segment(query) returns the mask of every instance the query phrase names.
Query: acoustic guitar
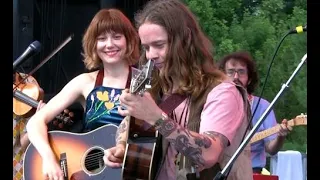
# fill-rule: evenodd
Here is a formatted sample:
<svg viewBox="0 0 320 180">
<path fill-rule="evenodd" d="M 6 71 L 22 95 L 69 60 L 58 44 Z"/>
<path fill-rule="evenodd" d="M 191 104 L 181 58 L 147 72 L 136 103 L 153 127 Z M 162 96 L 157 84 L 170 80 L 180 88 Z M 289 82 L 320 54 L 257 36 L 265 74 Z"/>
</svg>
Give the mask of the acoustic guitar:
<svg viewBox="0 0 320 180">
<path fill-rule="evenodd" d="M 122 179 L 125 180 L 150 180 L 154 179 L 157 161 L 155 156 L 160 148 L 158 148 L 159 143 L 158 132 L 152 127 L 145 127 L 146 123 L 143 123 L 143 121 L 133 117 L 130 117 L 129 124 L 128 140 L 127 141 L 123 163 L 122 170 Z M 151 76 L 154 64 L 153 60 L 149 60 L 144 66 L 141 71 L 136 74 L 133 71 L 132 78 L 130 88 L 130 92 L 136 94 L 142 95 L 149 87 L 150 89 Z"/>
<path fill-rule="evenodd" d="M 104 150 L 115 146 L 115 136 L 118 127 L 116 125 L 108 124 L 87 133 L 73 133 L 65 131 L 52 131 L 48 132 L 49 142 L 53 151 L 54 152 L 64 174 L 64 180 L 104 180 L 108 179 L 116 180 L 120 180 L 121 176 L 121 169 L 114 169 L 106 167 L 103 160 Z M 44 178 L 42 172 L 42 160 L 36 148 L 30 143 L 26 150 L 23 163 L 24 173 L 23 175 L 25 180 L 40 180 Z"/>
<path fill-rule="evenodd" d="M 59 162 L 64 173 L 64 178 L 65 180 L 104 179 L 110 178 L 111 179 L 120 179 L 121 170 L 106 168 L 103 161 L 104 149 L 106 149 L 115 146 L 115 135 L 118 127 L 114 125 L 106 125 L 87 133 L 71 133 L 71 132 L 55 130 L 48 132 L 49 142 Z M 43 179 L 42 168 L 42 159 L 38 152 L 32 144 L 29 144 L 25 151 L 23 167 L 24 171 L 24 180 Z M 38 102 L 19 91 L 13 91 L 13 97 L 35 108 L 38 106 Z M 71 112 L 64 112 L 55 118 L 59 123 L 67 124 L 72 123 L 72 119 L 68 116 Z"/>
<path fill-rule="evenodd" d="M 126 179 L 122 177 L 127 171 L 120 168 L 113 169 L 105 166 L 103 159 L 104 154 L 104 150 L 115 146 L 116 132 L 118 128 L 116 125 L 108 124 L 87 133 L 74 133 L 63 131 L 52 131 L 48 132 L 49 143 L 53 151 L 54 152 L 64 174 L 64 180 L 117 180 Z M 36 148 L 31 143 L 27 148 L 25 153 L 23 166 L 24 170 L 24 180 L 34 180 L 43 179 L 42 168 L 42 160 Z M 153 62 L 149 61 L 145 66 L 137 77 L 132 79 L 130 88 L 133 92 L 142 93 L 148 87 L 147 81 L 150 83 L 151 69 L 153 66 Z M 130 158 L 130 153 L 127 153 L 127 162 Z M 126 148 L 130 149 L 131 145 Z"/>
<path fill-rule="evenodd" d="M 270 136 L 274 134 L 279 132 L 280 131 L 280 127 L 278 125 L 273 127 L 257 133 L 252 137 L 249 143 L 251 144 Z M 296 126 L 307 125 L 307 115 L 302 114 L 295 117 L 295 118 L 288 121 L 288 126 Z"/>
</svg>

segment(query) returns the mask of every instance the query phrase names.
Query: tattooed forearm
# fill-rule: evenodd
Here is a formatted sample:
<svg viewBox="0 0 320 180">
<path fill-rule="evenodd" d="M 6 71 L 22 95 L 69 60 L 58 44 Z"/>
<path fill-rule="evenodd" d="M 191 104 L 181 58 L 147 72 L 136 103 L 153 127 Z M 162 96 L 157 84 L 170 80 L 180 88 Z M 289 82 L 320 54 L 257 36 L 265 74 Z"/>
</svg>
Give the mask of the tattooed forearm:
<svg viewBox="0 0 320 180">
<path fill-rule="evenodd" d="M 171 133 L 177 129 L 178 125 L 177 123 L 171 120 L 164 121 L 163 119 L 160 119 L 156 122 L 155 127 L 164 137 L 165 137 L 169 136 Z"/>
<path fill-rule="evenodd" d="M 223 135 L 217 132 L 211 131 L 206 131 L 208 132 L 204 132 L 204 134 L 210 137 L 211 137 L 215 142 L 217 138 L 220 139 L 220 144 L 221 148 L 226 148 L 229 144 L 229 140 Z"/>
<path fill-rule="evenodd" d="M 129 121 L 128 117 L 124 118 L 124 119 L 119 126 L 116 133 L 116 144 L 126 144 L 127 136 L 128 125 Z"/>
<path fill-rule="evenodd" d="M 170 119 L 165 121 L 161 119 L 156 122 L 155 127 L 175 148 L 175 149 L 195 163 L 198 167 L 202 167 L 205 166 L 205 160 L 203 156 L 203 150 L 210 148 L 212 146 L 212 142 L 210 138 L 208 136 L 195 133 L 183 128 L 174 121 Z"/>
</svg>

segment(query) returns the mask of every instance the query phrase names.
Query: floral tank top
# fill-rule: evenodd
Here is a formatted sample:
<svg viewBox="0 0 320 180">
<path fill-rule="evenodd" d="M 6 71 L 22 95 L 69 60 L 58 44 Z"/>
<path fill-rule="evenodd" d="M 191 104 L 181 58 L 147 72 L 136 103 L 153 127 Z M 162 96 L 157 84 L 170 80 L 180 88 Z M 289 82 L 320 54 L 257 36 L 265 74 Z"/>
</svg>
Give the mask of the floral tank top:
<svg viewBox="0 0 320 180">
<path fill-rule="evenodd" d="M 118 126 L 120 124 L 124 117 L 118 113 L 118 108 L 120 104 L 119 98 L 121 94 L 124 89 L 120 89 L 102 86 L 104 74 L 103 68 L 102 70 L 99 70 L 96 80 L 94 89 L 88 94 L 86 101 L 86 107 L 84 117 L 84 132 L 90 131 L 107 124 L 113 124 Z M 129 74 L 126 85 L 126 88 L 129 88 L 131 79 L 131 68 L 129 68 Z"/>
</svg>

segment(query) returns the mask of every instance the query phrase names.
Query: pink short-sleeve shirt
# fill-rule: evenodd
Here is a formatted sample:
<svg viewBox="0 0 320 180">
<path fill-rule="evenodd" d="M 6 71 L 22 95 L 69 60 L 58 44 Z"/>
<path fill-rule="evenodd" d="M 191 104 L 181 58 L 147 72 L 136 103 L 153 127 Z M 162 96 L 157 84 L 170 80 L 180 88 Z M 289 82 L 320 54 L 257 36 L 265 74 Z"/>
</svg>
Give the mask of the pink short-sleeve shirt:
<svg viewBox="0 0 320 180">
<path fill-rule="evenodd" d="M 232 143 L 233 138 L 242 121 L 244 111 L 243 110 L 243 100 L 240 92 L 232 82 L 223 82 L 211 90 L 207 97 L 207 99 L 201 114 L 200 134 L 207 131 L 212 131 L 217 132 L 223 135 L 228 138 L 229 142 Z M 169 145 L 169 147 L 165 161 L 160 171 L 159 175 L 158 180 L 175 180 L 176 176 L 174 160 L 177 152 L 174 147 Z M 188 100 L 186 100 L 178 106 L 174 111 L 178 119 L 185 119 L 184 117 L 189 115 L 184 113 L 183 109 Z M 180 121 L 180 126 L 185 126 L 185 122 Z"/>
</svg>

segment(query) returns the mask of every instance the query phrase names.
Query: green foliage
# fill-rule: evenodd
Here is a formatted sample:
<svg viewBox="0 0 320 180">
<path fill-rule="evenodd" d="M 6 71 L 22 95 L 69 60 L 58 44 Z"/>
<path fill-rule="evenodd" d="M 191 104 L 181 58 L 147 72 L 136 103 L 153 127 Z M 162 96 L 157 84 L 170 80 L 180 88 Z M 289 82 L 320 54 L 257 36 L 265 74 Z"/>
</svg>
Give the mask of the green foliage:
<svg viewBox="0 0 320 180">
<path fill-rule="evenodd" d="M 276 49 L 282 37 L 291 29 L 297 26 L 306 24 L 306 0 L 257 0 L 253 1 L 247 0 L 185 0 L 190 9 L 197 15 L 200 25 L 213 42 L 215 46 L 215 59 L 218 60 L 225 55 L 234 51 L 245 50 L 251 53 L 257 64 L 260 82 L 255 94 L 259 96 L 265 82 L 266 84 L 263 94 L 264 98 L 271 102 L 283 87 L 300 63 L 302 58 L 307 53 L 307 47 L 306 34 L 293 34 L 286 37 L 280 46 L 271 67 L 270 74 L 266 83 L 265 80 L 273 57 Z M 284 119 L 290 120 L 301 114 L 307 112 L 306 98 L 307 94 L 307 79 L 306 67 L 304 64 L 291 81 L 288 87 L 283 92 L 274 105 L 274 110 L 279 123 Z M 307 143 L 306 136 L 306 126 L 295 126 L 293 131 L 288 137 L 283 147 L 283 150 L 296 150 L 305 152 Z"/>
</svg>

